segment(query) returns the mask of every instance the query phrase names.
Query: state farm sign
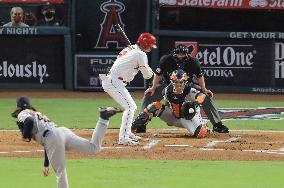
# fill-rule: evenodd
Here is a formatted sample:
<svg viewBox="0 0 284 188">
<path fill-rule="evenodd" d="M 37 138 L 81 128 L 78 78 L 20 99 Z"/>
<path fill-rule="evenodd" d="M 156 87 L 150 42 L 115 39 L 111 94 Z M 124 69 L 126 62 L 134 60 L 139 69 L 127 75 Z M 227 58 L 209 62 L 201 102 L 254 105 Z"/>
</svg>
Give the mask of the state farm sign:
<svg viewBox="0 0 284 188">
<path fill-rule="evenodd" d="M 186 6 L 195 7 L 214 8 L 225 8 L 252 9 L 284 9 L 284 1 L 282 0 L 160 0 L 159 2 L 161 6 Z"/>
</svg>

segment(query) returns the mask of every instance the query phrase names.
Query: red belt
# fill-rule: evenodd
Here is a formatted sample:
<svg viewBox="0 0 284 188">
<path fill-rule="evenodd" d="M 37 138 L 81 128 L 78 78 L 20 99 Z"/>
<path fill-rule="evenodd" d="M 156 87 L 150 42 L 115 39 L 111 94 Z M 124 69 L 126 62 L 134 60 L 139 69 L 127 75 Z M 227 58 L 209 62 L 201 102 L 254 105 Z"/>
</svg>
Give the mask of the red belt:
<svg viewBox="0 0 284 188">
<path fill-rule="evenodd" d="M 126 83 L 128 82 L 124 81 L 123 77 L 119 76 L 118 78 L 117 76 L 117 79 L 123 81 L 121 82 Z M 110 73 L 109 71 L 107 75 L 111 75 L 111 71 Z"/>
<path fill-rule="evenodd" d="M 127 83 L 128 82 L 124 81 L 123 77 L 119 77 L 117 78 L 123 82 L 123 83 Z"/>
</svg>

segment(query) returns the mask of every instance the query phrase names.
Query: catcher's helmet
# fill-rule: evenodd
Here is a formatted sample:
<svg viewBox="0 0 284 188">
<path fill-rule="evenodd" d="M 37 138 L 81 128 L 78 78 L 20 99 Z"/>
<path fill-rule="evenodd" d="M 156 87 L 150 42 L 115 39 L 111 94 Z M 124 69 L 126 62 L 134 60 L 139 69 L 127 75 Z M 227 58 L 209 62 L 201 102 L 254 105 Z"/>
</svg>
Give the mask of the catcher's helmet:
<svg viewBox="0 0 284 188">
<path fill-rule="evenodd" d="M 29 106 L 30 106 L 30 99 L 28 97 L 22 96 L 23 97 L 19 97 L 16 101 L 17 107 L 22 108 Z"/>
<path fill-rule="evenodd" d="M 137 42 L 141 47 L 145 49 L 146 48 L 148 47 L 157 48 L 156 42 L 156 38 L 150 33 L 142 33 L 139 37 L 137 41 Z"/>
<path fill-rule="evenodd" d="M 173 71 L 170 77 L 171 81 L 172 84 L 174 88 L 174 92 L 177 94 L 179 94 L 183 93 L 184 88 L 186 84 L 188 81 L 189 77 L 186 72 L 185 73 L 182 69 L 178 69 L 178 70 Z"/>
</svg>

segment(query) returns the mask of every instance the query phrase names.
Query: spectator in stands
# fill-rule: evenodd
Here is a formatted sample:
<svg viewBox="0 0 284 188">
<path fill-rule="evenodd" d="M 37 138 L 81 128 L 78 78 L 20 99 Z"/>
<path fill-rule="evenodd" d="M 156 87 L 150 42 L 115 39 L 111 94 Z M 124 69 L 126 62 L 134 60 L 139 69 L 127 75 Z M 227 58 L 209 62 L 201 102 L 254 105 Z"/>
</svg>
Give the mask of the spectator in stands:
<svg viewBox="0 0 284 188">
<path fill-rule="evenodd" d="M 33 26 L 37 23 L 37 19 L 34 13 L 30 11 L 25 11 L 24 15 L 23 20 L 24 23 L 30 26 Z"/>
<path fill-rule="evenodd" d="M 37 25 L 40 26 L 60 26 L 61 24 L 61 22 L 55 17 L 56 13 L 55 7 L 51 5 L 47 5 L 42 8 L 41 13 L 43 14 L 43 18 L 38 21 Z"/>
<path fill-rule="evenodd" d="M 10 12 L 11 22 L 8 23 L 3 25 L 3 27 L 30 27 L 27 24 L 23 23 L 23 9 L 20 7 L 13 7 Z"/>
</svg>

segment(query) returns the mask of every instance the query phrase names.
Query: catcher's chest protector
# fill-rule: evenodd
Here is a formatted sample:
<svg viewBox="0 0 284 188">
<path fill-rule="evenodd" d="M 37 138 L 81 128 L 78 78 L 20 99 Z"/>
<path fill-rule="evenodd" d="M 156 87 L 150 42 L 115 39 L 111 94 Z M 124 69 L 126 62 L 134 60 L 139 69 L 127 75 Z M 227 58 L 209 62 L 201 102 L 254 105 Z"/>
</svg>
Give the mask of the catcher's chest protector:
<svg viewBox="0 0 284 188">
<path fill-rule="evenodd" d="M 166 91 L 166 97 L 171 107 L 172 112 L 175 117 L 177 118 L 181 118 L 182 113 L 181 112 L 181 107 L 183 103 L 184 102 L 187 95 L 189 94 L 190 90 L 190 89 L 185 88 L 183 93 L 181 94 L 176 94 L 172 91 L 174 90 L 172 85 L 169 85 L 167 90 Z"/>
</svg>

